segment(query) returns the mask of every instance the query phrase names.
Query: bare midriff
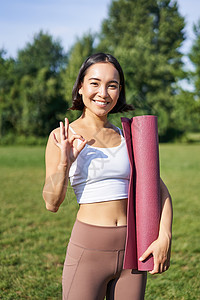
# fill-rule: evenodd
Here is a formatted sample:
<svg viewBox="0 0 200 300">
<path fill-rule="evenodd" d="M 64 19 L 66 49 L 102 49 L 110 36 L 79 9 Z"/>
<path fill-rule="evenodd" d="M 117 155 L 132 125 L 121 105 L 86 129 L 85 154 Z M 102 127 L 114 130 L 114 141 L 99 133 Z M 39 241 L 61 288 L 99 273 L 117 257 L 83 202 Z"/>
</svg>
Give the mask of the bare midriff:
<svg viewBox="0 0 200 300">
<path fill-rule="evenodd" d="M 122 226 L 127 224 L 127 199 L 119 199 L 121 200 L 116 200 L 100 202 L 96 203 L 84 204 L 80 204 L 79 210 L 77 214 L 77 218 L 79 221 L 93 225 L 102 226 Z"/>
</svg>

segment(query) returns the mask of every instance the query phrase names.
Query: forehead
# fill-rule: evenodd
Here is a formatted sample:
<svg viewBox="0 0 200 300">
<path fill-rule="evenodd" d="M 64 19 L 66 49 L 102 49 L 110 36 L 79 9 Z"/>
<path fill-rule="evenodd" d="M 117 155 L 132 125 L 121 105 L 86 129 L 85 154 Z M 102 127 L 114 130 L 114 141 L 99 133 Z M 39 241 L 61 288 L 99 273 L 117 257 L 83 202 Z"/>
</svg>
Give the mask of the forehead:
<svg viewBox="0 0 200 300">
<path fill-rule="evenodd" d="M 94 64 L 87 69 L 85 77 L 88 79 L 93 78 L 97 78 L 101 80 L 115 80 L 120 81 L 120 78 L 118 70 L 115 67 L 112 63 L 106 62 L 100 62 Z"/>
</svg>

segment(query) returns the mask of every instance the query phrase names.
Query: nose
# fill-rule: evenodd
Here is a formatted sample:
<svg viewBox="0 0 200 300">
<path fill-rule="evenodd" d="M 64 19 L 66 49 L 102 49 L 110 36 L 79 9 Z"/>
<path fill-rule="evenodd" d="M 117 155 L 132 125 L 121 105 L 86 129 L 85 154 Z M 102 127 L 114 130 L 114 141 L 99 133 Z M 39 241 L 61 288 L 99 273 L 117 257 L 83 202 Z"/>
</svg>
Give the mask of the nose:
<svg viewBox="0 0 200 300">
<path fill-rule="evenodd" d="M 99 89 L 98 93 L 101 98 L 105 98 L 109 96 L 108 95 L 107 86 L 101 85 L 99 88 Z"/>
</svg>

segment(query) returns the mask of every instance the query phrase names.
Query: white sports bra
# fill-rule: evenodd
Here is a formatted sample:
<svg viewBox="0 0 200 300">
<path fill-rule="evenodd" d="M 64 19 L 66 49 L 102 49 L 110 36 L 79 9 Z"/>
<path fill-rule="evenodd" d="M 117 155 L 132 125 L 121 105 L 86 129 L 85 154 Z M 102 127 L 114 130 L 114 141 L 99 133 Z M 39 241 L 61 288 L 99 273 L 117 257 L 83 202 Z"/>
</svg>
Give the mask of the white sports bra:
<svg viewBox="0 0 200 300">
<path fill-rule="evenodd" d="M 130 172 L 130 167 L 125 140 L 120 129 L 118 127 L 121 137 L 121 142 L 119 146 L 108 148 L 93 147 L 87 144 L 86 145 L 72 165 L 69 172 L 69 177 L 71 185 L 73 188 L 79 204 L 86 203 L 92 203 L 128 198 L 128 191 Z M 70 127 L 68 128 L 75 134 L 74 130 Z M 81 139 L 77 141 L 81 144 Z"/>
</svg>

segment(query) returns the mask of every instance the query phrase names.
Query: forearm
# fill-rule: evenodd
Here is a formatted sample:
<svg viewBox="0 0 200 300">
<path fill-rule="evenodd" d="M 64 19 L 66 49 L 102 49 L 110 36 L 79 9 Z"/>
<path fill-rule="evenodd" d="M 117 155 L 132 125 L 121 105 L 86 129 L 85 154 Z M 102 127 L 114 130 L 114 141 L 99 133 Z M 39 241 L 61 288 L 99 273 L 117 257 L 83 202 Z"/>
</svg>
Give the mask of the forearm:
<svg viewBox="0 0 200 300">
<path fill-rule="evenodd" d="M 60 164 L 57 169 L 57 172 L 46 179 L 45 184 L 43 190 L 43 197 L 45 201 L 47 210 L 49 210 L 53 212 L 56 212 L 61 204 L 64 200 L 66 194 L 68 182 L 69 173 L 69 169 L 67 166 Z"/>
<path fill-rule="evenodd" d="M 161 203 L 162 207 L 161 214 L 160 226 L 159 231 L 159 237 L 167 237 L 170 239 L 171 239 L 172 233 L 172 225 L 173 215 L 172 202 L 171 197 L 167 188 L 163 182 L 161 179 L 161 181 Z"/>
</svg>

